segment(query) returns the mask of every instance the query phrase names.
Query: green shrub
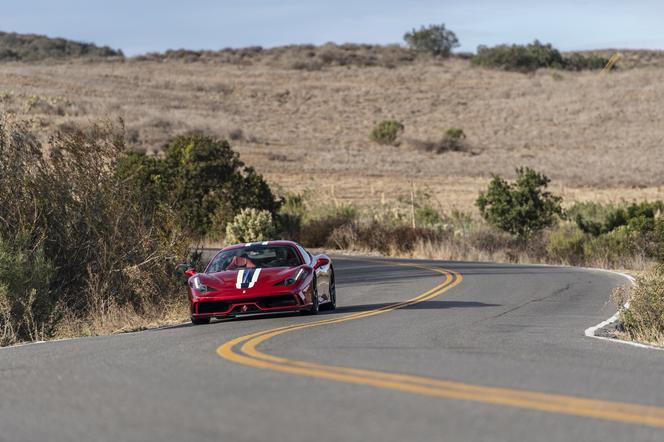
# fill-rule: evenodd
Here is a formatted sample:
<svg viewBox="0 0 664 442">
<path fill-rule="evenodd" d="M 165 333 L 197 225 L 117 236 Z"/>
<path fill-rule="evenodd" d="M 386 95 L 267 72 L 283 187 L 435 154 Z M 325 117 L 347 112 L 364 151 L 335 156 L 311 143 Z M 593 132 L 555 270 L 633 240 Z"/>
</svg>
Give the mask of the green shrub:
<svg viewBox="0 0 664 442">
<path fill-rule="evenodd" d="M 620 321 L 624 330 L 632 339 L 660 344 L 664 344 L 664 264 L 660 264 L 652 270 L 637 277 L 634 287 L 620 287 L 614 291 L 613 299 L 620 307 Z M 629 300 L 629 309 L 623 306 Z"/>
<path fill-rule="evenodd" d="M 32 61 L 46 59 L 92 57 L 124 57 L 122 50 L 114 50 L 106 46 L 100 47 L 90 43 L 85 43 L 59 38 L 50 38 L 42 35 L 28 34 L 23 34 L 0 32 L 0 61 L 5 60 L 23 60 Z"/>
<path fill-rule="evenodd" d="M 274 233 L 274 226 L 272 216 L 270 212 L 266 210 L 259 210 L 252 208 L 245 208 L 240 211 L 226 227 L 226 242 L 230 244 L 243 243 L 255 241 L 265 241 L 270 239 Z"/>
<path fill-rule="evenodd" d="M 609 204 L 602 204 L 594 202 L 577 202 L 567 210 L 567 215 L 569 219 L 574 221 L 579 228 L 584 232 L 596 236 L 611 230 L 606 228 L 607 220 L 616 210 L 616 206 Z"/>
<path fill-rule="evenodd" d="M 588 239 L 586 235 L 578 229 L 565 228 L 550 233 L 547 239 L 546 250 L 549 259 L 553 262 L 576 266 L 585 264 L 585 245 Z"/>
<path fill-rule="evenodd" d="M 430 54 L 436 56 L 448 57 L 453 49 L 459 46 L 459 42 L 454 32 L 447 29 L 443 23 L 439 25 L 430 25 L 426 27 L 422 26 L 419 30 L 413 29 L 404 35 L 404 39 L 407 45 L 413 50 Z"/>
<path fill-rule="evenodd" d="M 591 70 L 601 70 L 606 66 L 609 60 L 603 57 L 592 55 L 587 56 L 575 53 L 564 59 L 565 62 L 564 69 L 574 71 Z"/>
<path fill-rule="evenodd" d="M 282 197 L 282 204 L 276 219 L 280 238 L 286 239 L 299 240 L 303 221 L 307 213 L 305 202 L 306 194 L 294 193 L 288 193 Z"/>
<path fill-rule="evenodd" d="M 592 238 L 584 244 L 584 254 L 588 262 L 595 266 L 599 266 L 607 268 L 620 268 L 629 267 L 630 263 L 636 258 L 645 254 L 639 245 L 638 239 L 634 232 L 629 229 L 624 225 L 610 232 Z"/>
<path fill-rule="evenodd" d="M 630 226 L 631 229 L 642 233 L 654 231 L 655 218 L 664 211 L 664 202 L 660 201 L 648 202 L 633 203 L 619 206 L 611 205 L 603 205 L 596 203 L 577 203 L 569 211 L 571 217 L 584 232 L 589 233 L 596 236 L 610 232 L 621 226 Z"/>
<path fill-rule="evenodd" d="M 51 261 L 46 258 L 42 243 L 38 240 L 36 245 L 32 239 L 20 234 L 9 241 L 0 237 L 0 346 L 8 345 L 23 339 L 34 340 L 40 340 L 51 335 L 57 320 L 57 302 L 50 287 L 54 274 L 54 267 Z"/>
<path fill-rule="evenodd" d="M 428 228 L 437 228 L 442 227 L 443 223 L 443 219 L 438 211 L 429 206 L 423 206 L 425 207 L 420 207 L 415 210 L 415 221 L 417 226 Z"/>
<path fill-rule="evenodd" d="M 543 44 L 536 40 L 528 45 L 500 45 L 492 47 L 479 46 L 476 54 L 472 60 L 473 64 L 484 67 L 503 69 L 509 71 L 530 72 L 540 68 L 569 69 L 567 70 L 600 69 L 608 63 L 607 59 L 594 56 L 586 57 L 576 53 L 567 59 L 550 44 Z"/>
<path fill-rule="evenodd" d="M 404 128 L 403 124 L 395 120 L 384 120 L 377 124 L 371 132 L 371 139 L 379 144 L 386 145 L 398 145 L 398 137 L 401 132 L 403 132 Z"/>
<path fill-rule="evenodd" d="M 481 192 L 476 202 L 482 216 L 489 223 L 522 239 L 527 239 L 534 233 L 551 226 L 556 222 L 556 217 L 562 215 L 561 198 L 550 193 L 546 189 L 550 181 L 548 177 L 529 168 L 517 168 L 517 178 L 514 183 L 510 183 L 495 175 L 488 188 L 485 192 Z"/>
<path fill-rule="evenodd" d="M 664 203 L 660 201 L 614 205 L 604 205 L 596 203 L 578 203 L 571 207 L 568 213 L 582 231 L 593 236 L 598 239 L 592 247 L 601 251 L 600 256 L 608 256 L 615 262 L 617 254 L 628 253 L 632 256 L 640 256 L 648 258 L 662 259 L 662 247 L 664 236 L 664 229 L 661 215 L 664 210 Z M 620 249 L 610 253 L 605 250 L 611 245 Z M 622 237 L 620 241 L 615 240 Z"/>
<path fill-rule="evenodd" d="M 657 246 L 656 249 L 656 257 L 660 263 L 664 263 L 664 216 L 660 216 L 656 221 L 655 228 L 655 238 Z"/>
<path fill-rule="evenodd" d="M 34 339 L 38 329 L 41 336 L 50 337 L 60 318 L 44 319 L 54 311 L 80 319 L 115 305 L 127 306 L 139 314 L 148 306 L 162 304 L 180 290 L 180 286 L 170 272 L 174 263 L 184 259 L 189 244 L 168 207 L 149 206 L 142 199 L 143 189 L 135 187 L 118 175 L 116 168 L 125 151 L 122 132 L 112 125 L 93 125 L 81 128 L 72 126 L 52 133 L 49 138 L 49 159 L 44 158 L 44 150 L 37 137 L 25 124 L 0 119 L 0 237 L 3 242 L 3 260 L 17 271 L 9 277 L 12 281 L 0 281 L 6 287 L 2 302 L 5 314 L 1 328 L 14 323 L 12 342 Z M 21 274 L 30 275 L 36 287 L 20 283 Z M 22 307 L 11 300 L 13 293 L 24 294 Z M 20 325 L 26 317 L 33 318 L 25 327 Z M 28 271 L 31 265 L 40 275 Z"/>
<path fill-rule="evenodd" d="M 122 178 L 144 189 L 144 199 L 173 207 L 179 213 L 180 223 L 195 235 L 202 237 L 208 234 L 214 222 L 216 231 L 226 228 L 224 224 L 243 208 L 250 207 L 276 214 L 279 205 L 265 180 L 250 167 L 246 167 L 237 154 L 226 141 L 196 132 L 174 137 L 167 146 L 164 159 L 149 157 L 144 154 L 136 153 L 126 156 L 119 165 L 118 172 Z"/>
</svg>

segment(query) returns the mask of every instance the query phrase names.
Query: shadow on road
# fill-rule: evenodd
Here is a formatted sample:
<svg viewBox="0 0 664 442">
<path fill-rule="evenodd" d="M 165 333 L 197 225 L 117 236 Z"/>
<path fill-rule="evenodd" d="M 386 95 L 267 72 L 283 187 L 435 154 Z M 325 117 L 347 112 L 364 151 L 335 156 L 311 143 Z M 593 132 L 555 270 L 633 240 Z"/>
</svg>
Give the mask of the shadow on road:
<svg viewBox="0 0 664 442">
<path fill-rule="evenodd" d="M 471 308 L 492 307 L 498 307 L 502 304 L 497 304 L 469 301 L 437 300 L 425 301 L 405 307 L 400 308 L 400 310 L 437 309 Z M 335 311 L 321 311 L 318 316 L 339 315 L 369 311 L 391 306 L 396 303 L 377 303 L 373 304 L 362 304 L 339 306 Z M 254 321 L 259 320 L 303 316 L 297 312 L 289 312 L 285 313 L 271 314 L 241 316 L 216 320 L 212 323 L 246 321 Z M 190 322 L 165 328 L 170 329 L 185 328 L 193 326 Z M 317 316 L 310 316 L 314 318 Z"/>
</svg>

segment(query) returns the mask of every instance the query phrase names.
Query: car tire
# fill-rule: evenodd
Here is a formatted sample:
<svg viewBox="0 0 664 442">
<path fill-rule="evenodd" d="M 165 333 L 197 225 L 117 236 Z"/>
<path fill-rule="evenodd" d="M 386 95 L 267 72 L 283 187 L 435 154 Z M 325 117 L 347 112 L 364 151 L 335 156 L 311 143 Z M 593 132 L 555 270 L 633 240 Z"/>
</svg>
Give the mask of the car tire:
<svg viewBox="0 0 664 442">
<path fill-rule="evenodd" d="M 193 325 L 202 325 L 209 324 L 211 318 L 207 317 L 208 318 L 191 317 L 191 321 Z"/>
<path fill-rule="evenodd" d="M 330 301 L 324 304 L 320 308 L 321 310 L 330 311 L 334 311 L 336 308 L 336 292 L 335 277 L 333 269 L 331 272 L 329 289 L 330 293 Z"/>
</svg>

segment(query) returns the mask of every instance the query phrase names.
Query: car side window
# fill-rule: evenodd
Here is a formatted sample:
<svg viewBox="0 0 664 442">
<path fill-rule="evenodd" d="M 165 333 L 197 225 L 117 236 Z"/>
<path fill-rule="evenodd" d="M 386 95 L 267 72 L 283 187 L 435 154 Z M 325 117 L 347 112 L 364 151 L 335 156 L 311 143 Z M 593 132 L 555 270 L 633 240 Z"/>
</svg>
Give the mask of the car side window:
<svg viewBox="0 0 664 442">
<path fill-rule="evenodd" d="M 312 259 L 311 255 L 301 246 L 299 245 L 297 245 L 297 247 L 303 258 L 305 262 L 305 264 L 310 265 L 311 265 Z"/>
</svg>

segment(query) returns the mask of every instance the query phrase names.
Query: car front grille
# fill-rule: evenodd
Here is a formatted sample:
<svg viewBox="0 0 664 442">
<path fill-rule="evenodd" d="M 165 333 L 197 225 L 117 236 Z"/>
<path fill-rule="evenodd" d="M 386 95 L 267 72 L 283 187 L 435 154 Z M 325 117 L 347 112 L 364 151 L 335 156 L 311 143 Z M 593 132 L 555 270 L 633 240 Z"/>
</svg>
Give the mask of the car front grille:
<svg viewBox="0 0 664 442">
<path fill-rule="evenodd" d="M 198 305 L 198 313 L 201 314 L 213 313 L 224 312 L 228 310 L 229 304 L 225 302 L 221 301 L 209 301 L 207 302 L 200 302 Z"/>
<path fill-rule="evenodd" d="M 260 301 L 261 306 L 268 308 L 284 307 L 287 306 L 296 305 L 297 303 L 293 295 L 279 295 L 281 296 L 276 296 L 265 298 Z"/>
<path fill-rule="evenodd" d="M 261 298 L 253 298 L 239 299 L 224 301 L 203 301 L 198 303 L 197 314 L 207 314 L 227 312 L 231 305 L 238 304 L 233 310 L 234 313 L 241 311 L 242 305 L 247 305 L 248 310 L 246 310 L 242 313 L 259 311 L 259 309 L 268 309 L 292 306 L 296 306 L 298 303 L 294 295 L 288 294 Z"/>
</svg>

